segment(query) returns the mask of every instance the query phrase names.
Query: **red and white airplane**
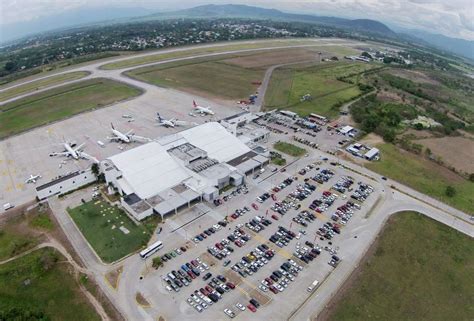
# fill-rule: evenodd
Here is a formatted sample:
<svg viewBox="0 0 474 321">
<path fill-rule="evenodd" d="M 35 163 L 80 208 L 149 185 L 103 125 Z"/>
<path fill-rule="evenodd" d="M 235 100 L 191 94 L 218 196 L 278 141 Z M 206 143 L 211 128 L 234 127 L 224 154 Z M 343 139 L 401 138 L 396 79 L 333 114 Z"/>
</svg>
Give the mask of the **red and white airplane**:
<svg viewBox="0 0 474 321">
<path fill-rule="evenodd" d="M 208 105 L 208 107 L 199 106 L 193 99 L 193 106 L 194 110 L 201 114 L 215 115 L 213 114 L 215 114 Z"/>
</svg>

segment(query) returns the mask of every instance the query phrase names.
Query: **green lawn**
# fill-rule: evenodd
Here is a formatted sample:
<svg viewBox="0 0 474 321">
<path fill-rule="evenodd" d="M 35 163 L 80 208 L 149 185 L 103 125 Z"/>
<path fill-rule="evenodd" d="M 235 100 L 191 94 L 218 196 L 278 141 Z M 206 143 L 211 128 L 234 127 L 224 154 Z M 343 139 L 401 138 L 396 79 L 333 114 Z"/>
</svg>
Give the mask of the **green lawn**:
<svg viewBox="0 0 474 321">
<path fill-rule="evenodd" d="M 369 162 L 366 167 L 385 176 L 389 177 L 416 190 L 438 199 L 450 205 L 468 213 L 474 214 L 474 183 L 466 180 L 458 176 L 446 169 L 430 161 L 410 153 L 401 150 L 391 144 L 384 144 L 377 146 L 381 152 L 381 161 Z M 448 185 L 452 185 L 456 190 L 456 195 L 452 197 L 445 196 L 445 190 Z"/>
<path fill-rule="evenodd" d="M 0 106 L 0 138 L 2 138 L 25 131 L 32 128 L 63 119 L 82 112 L 107 105 L 126 99 L 137 96 L 142 92 L 138 89 L 121 83 L 106 79 L 97 78 L 59 87 L 40 93 Z"/>
<path fill-rule="evenodd" d="M 449 227 L 413 212 L 404 212 L 392 217 L 381 237 L 373 255 L 362 267 L 362 272 L 353 285 L 337 304 L 328 319 L 336 321 L 369 321 L 373 320 L 394 321 L 417 321 L 421 320 L 432 321 L 444 321 L 448 320 L 465 321 L 472 320 L 474 313 L 474 240 Z"/>
<path fill-rule="evenodd" d="M 68 271 L 67 264 L 61 263 L 65 260 L 60 254 L 51 249 L 41 249 L 3 265 L 0 265 L 0 320 L 48 320 L 67 321 L 79 320 L 83 321 L 90 320 L 101 320 L 94 309 L 80 291 L 73 275 Z"/>
<path fill-rule="evenodd" d="M 290 143 L 282 142 L 276 142 L 273 147 L 277 150 L 281 152 L 289 155 L 294 157 L 298 157 L 303 156 L 306 152 L 306 150 L 295 145 Z"/>
<path fill-rule="evenodd" d="M 83 78 L 89 74 L 89 72 L 80 71 L 74 72 L 57 75 L 49 77 L 48 78 L 35 81 L 14 87 L 15 88 L 8 89 L 0 93 L 0 101 L 8 100 L 8 99 L 27 93 L 47 87 L 59 84 L 64 82 Z"/>
<path fill-rule="evenodd" d="M 264 73 L 264 69 L 251 69 L 206 58 L 185 62 L 173 63 L 152 67 L 148 67 L 134 70 L 126 73 L 132 77 L 159 86 L 177 88 L 183 90 L 192 90 L 214 95 L 226 99 L 245 99 L 256 90 L 256 86 L 251 84 L 254 81 L 261 81 Z"/>
<path fill-rule="evenodd" d="M 151 235 L 151 231 L 142 225 L 137 225 L 128 217 L 124 211 L 115 207 L 111 206 L 103 200 L 93 200 L 75 208 L 68 210 L 71 216 L 85 237 L 98 255 L 105 262 L 110 263 L 138 250 L 146 245 Z M 129 230 L 129 234 L 126 234 L 118 228 L 122 226 Z"/>
<path fill-rule="evenodd" d="M 39 243 L 37 237 L 33 237 L 23 234 L 22 234 L 10 229 L 8 226 L 0 228 L 0 261 L 4 260 L 19 254 L 34 247 Z"/>
<path fill-rule="evenodd" d="M 356 63 L 338 62 L 313 65 L 295 65 L 276 69 L 273 73 L 270 82 L 265 98 L 265 109 L 272 109 L 276 108 L 292 110 L 303 116 L 313 113 L 323 115 L 329 118 L 335 118 L 339 113 L 339 108 L 335 104 L 351 100 L 362 93 L 356 85 L 337 80 L 338 77 L 343 77 L 369 70 L 375 67 L 374 65 Z M 312 95 L 312 100 L 300 102 L 301 97 L 306 94 Z"/>
</svg>

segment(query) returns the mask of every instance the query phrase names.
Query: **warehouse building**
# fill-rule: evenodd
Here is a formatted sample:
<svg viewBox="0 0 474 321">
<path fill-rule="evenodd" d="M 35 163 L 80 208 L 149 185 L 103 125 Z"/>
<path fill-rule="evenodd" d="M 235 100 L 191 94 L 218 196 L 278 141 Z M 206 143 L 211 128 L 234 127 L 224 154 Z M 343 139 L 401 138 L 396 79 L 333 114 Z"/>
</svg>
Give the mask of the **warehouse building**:
<svg viewBox="0 0 474 321">
<path fill-rule="evenodd" d="M 380 153 L 378 149 L 376 148 L 372 148 L 363 156 L 368 160 L 373 160 L 378 158 Z"/>
<path fill-rule="evenodd" d="M 257 154 L 220 124 L 216 122 L 209 122 L 156 140 L 110 157 L 101 163 L 101 169 L 108 184 L 113 186 L 121 195 L 122 204 L 133 217 L 140 220 L 155 213 L 163 216 L 167 214 L 174 213 L 195 203 L 204 200 L 211 201 L 218 197 L 219 190 L 229 185 L 237 186 L 243 183 L 246 175 L 268 164 L 268 158 Z"/>
</svg>

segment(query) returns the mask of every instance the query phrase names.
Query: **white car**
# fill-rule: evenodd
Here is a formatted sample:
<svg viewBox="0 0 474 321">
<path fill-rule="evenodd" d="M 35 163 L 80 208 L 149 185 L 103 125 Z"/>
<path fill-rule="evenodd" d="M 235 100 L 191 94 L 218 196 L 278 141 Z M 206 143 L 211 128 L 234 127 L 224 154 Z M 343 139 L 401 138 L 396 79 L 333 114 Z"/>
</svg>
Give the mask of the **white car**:
<svg viewBox="0 0 474 321">
<path fill-rule="evenodd" d="M 224 309 L 224 313 L 230 317 L 230 318 L 234 318 L 236 316 L 234 312 L 232 310 L 228 309 Z"/>
<path fill-rule="evenodd" d="M 195 308 L 197 311 L 201 313 L 203 310 L 203 309 L 200 305 L 196 305 Z"/>
<path fill-rule="evenodd" d="M 244 307 L 241 303 L 237 303 L 235 306 L 242 311 L 244 311 L 246 309 L 245 306 Z"/>
</svg>

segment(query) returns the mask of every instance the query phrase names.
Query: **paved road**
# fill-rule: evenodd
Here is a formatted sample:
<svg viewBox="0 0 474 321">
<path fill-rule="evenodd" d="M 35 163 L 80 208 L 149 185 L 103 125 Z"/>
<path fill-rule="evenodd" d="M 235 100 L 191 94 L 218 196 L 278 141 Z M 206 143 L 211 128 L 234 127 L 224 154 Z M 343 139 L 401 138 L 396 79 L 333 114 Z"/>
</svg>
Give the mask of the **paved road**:
<svg viewBox="0 0 474 321">
<path fill-rule="evenodd" d="M 393 181 L 385 181 L 377 174 L 357 165 L 344 161 L 339 161 L 342 165 L 367 177 L 374 179 L 383 189 L 383 193 L 381 201 L 368 218 L 359 218 L 358 224 L 352 224 L 352 233 L 357 233 L 359 242 L 363 242 L 367 249 L 389 216 L 401 210 L 415 210 L 454 228 L 472 237 L 473 233 L 473 225 L 468 215 L 449 206 L 420 193 L 408 187 Z M 143 263 L 136 254 L 115 265 L 105 265 L 97 257 L 70 218 L 64 206 L 65 202 L 51 199 L 50 204 L 60 224 L 89 271 L 93 274 L 102 290 L 124 316 L 127 320 L 152 320 L 151 315 L 135 303 L 135 296 L 143 267 Z M 352 251 L 354 245 L 349 242 L 341 247 L 344 260 L 338 267 L 339 273 L 333 273 L 321 286 L 314 297 L 292 314 L 291 320 L 307 320 L 315 313 L 321 311 L 330 299 L 336 292 L 364 255 L 365 251 Z M 126 68 L 118 70 L 103 70 L 99 68 L 105 62 L 101 62 L 66 70 L 55 74 L 85 70 L 89 71 L 93 74 L 83 79 L 99 77 L 109 78 L 127 83 L 147 91 L 153 91 L 157 87 L 143 82 L 126 77 L 121 73 L 137 67 Z M 111 288 L 105 280 L 104 276 L 110 269 L 114 269 L 119 265 L 123 265 L 124 269 L 121 278 L 120 287 L 116 290 Z M 260 50 L 272 50 L 280 48 L 292 48 L 309 46 L 288 46 L 230 51 L 182 58 L 147 64 L 152 65 L 201 57 Z M 267 70 L 261 89 L 264 93 L 274 67 Z M 335 158 L 320 151 L 313 151 L 309 159 L 324 156 Z M 78 202 L 82 196 L 81 192 L 68 196 Z M 161 51 L 165 53 L 186 50 L 182 48 Z M 111 59 L 107 63 L 129 59 L 121 57 L 116 59 Z M 139 56 L 155 55 L 157 52 L 150 52 Z M 262 94 L 257 106 L 261 106 L 264 94 Z M 202 46 L 209 47 L 213 45 Z"/>
</svg>

